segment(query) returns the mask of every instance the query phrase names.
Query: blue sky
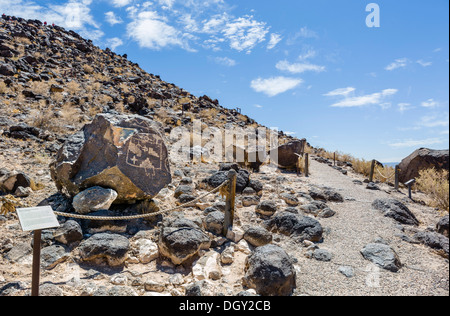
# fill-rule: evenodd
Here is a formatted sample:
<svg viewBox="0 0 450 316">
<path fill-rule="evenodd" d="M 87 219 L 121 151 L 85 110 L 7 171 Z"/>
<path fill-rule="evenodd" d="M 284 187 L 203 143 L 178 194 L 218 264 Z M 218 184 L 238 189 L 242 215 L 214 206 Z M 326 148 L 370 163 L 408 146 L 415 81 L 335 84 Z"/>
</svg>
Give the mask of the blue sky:
<svg viewBox="0 0 450 316">
<path fill-rule="evenodd" d="M 128 54 L 128 58 L 150 73 L 157 74 L 164 80 L 175 84 L 198 96 L 206 94 L 228 108 L 241 108 L 243 112 L 268 127 L 275 127 L 301 138 L 305 137 L 313 146 L 349 153 L 359 158 L 376 159 L 385 162 L 398 162 L 419 147 L 449 149 L 449 2 L 445 0 L 422 1 L 414 0 L 376 1 L 350 0 L 281 0 L 277 1 L 255 0 L 157 0 L 149 1 L 127 0 L 39 1 L 31 0 L 0 0 L 1 12 L 26 18 L 37 18 L 78 32 L 102 48 L 109 47 L 119 54 Z M 369 28 L 366 24 L 366 5 L 376 2 L 380 11 L 380 27 Z"/>
</svg>

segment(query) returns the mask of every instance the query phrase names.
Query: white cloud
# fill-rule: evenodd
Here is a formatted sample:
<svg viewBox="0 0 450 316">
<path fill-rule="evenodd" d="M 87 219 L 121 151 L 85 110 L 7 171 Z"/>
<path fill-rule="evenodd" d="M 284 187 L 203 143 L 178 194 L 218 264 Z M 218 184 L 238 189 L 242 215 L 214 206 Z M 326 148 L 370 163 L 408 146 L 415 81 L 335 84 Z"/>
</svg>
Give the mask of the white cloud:
<svg viewBox="0 0 450 316">
<path fill-rule="evenodd" d="M 280 34 L 272 33 L 270 37 L 269 44 L 268 42 L 267 49 L 269 49 L 270 50 L 277 46 L 280 41 L 282 40 L 282 36 Z"/>
<path fill-rule="evenodd" d="M 398 106 L 399 111 L 402 113 L 403 113 L 408 110 L 412 109 L 412 108 L 410 103 L 399 103 Z"/>
<path fill-rule="evenodd" d="M 314 49 L 310 48 L 307 49 L 307 50 L 298 57 L 298 59 L 303 61 L 314 57 L 316 56 L 316 51 Z"/>
<path fill-rule="evenodd" d="M 377 105 L 375 104 L 381 105 L 385 103 L 384 100 L 388 97 L 394 95 L 399 91 L 396 89 L 386 89 L 380 92 L 362 96 L 350 97 L 346 96 L 344 100 L 338 102 L 331 105 L 331 107 L 360 107 L 368 105 Z"/>
<path fill-rule="evenodd" d="M 265 22 L 260 22 L 253 19 L 253 16 L 244 16 L 227 23 L 222 31 L 223 35 L 229 40 L 231 48 L 241 52 L 242 51 L 246 51 L 248 54 L 258 44 L 264 41 L 269 30 Z"/>
<path fill-rule="evenodd" d="M 423 127 L 433 128 L 438 127 L 448 127 L 449 125 L 449 118 L 448 113 L 445 115 L 434 115 L 426 116 L 422 117 L 419 123 L 418 122 L 418 126 Z"/>
<path fill-rule="evenodd" d="M 390 147 L 397 148 L 403 148 L 416 147 L 414 148 L 421 147 L 428 147 L 432 145 L 439 144 L 443 143 L 445 141 L 443 139 L 437 138 L 427 138 L 429 139 L 418 140 L 414 140 L 410 139 L 401 141 L 394 143 L 389 144 Z"/>
<path fill-rule="evenodd" d="M 165 18 L 159 16 L 157 12 L 149 11 L 145 11 L 138 14 L 134 20 L 134 21 L 128 24 L 127 29 L 128 36 L 136 41 L 140 46 L 154 50 L 160 50 L 163 48 L 177 46 L 190 50 L 187 44 L 183 39 L 183 34 L 175 28 L 168 24 Z"/>
<path fill-rule="evenodd" d="M 128 5 L 134 0 L 111 0 L 112 5 L 116 7 L 123 7 Z"/>
<path fill-rule="evenodd" d="M 407 58 L 399 58 L 401 59 L 396 59 L 393 63 L 389 64 L 385 69 L 385 70 L 390 71 L 392 71 L 399 68 L 403 68 L 406 67 L 409 61 Z"/>
<path fill-rule="evenodd" d="M 331 91 L 326 94 L 323 95 L 325 96 L 348 96 L 348 95 L 356 90 L 356 88 L 352 87 L 348 87 L 346 88 L 342 88 Z"/>
<path fill-rule="evenodd" d="M 122 45 L 123 45 L 123 41 L 119 38 L 117 37 L 113 37 L 115 38 L 110 38 L 106 40 L 106 43 L 109 48 L 113 51 L 118 47 Z"/>
<path fill-rule="evenodd" d="M 223 66 L 232 67 L 237 65 L 236 61 L 230 58 L 226 57 L 217 57 L 213 60 L 218 64 Z"/>
<path fill-rule="evenodd" d="M 258 104 L 255 104 L 254 107 L 259 108 L 263 108 L 263 106 Z"/>
<path fill-rule="evenodd" d="M 434 63 L 430 62 L 426 62 L 422 60 L 418 60 L 417 63 L 421 65 L 423 67 L 428 67 L 432 65 Z"/>
<path fill-rule="evenodd" d="M 287 91 L 295 88 L 304 82 L 303 80 L 298 78 L 291 78 L 285 77 L 279 76 L 281 77 L 274 77 L 266 79 L 258 78 L 251 82 L 251 87 L 257 92 L 261 92 L 271 97 L 278 95 Z"/>
<path fill-rule="evenodd" d="M 438 102 L 431 98 L 426 101 L 422 102 L 421 105 L 422 107 L 431 108 L 438 107 L 440 105 L 439 102 Z"/>
<path fill-rule="evenodd" d="M 123 23 L 123 20 L 119 17 L 117 17 L 113 11 L 110 11 L 105 13 L 105 18 L 107 22 L 111 25 L 119 24 Z"/>
<path fill-rule="evenodd" d="M 38 2 L 34 1 L 10 0 L 0 0 L 0 7 L 5 8 L 5 13 L 11 15 L 17 16 L 26 19 L 38 19 L 42 21 L 45 21 L 50 24 L 55 24 L 59 26 L 76 31 L 81 35 L 95 41 L 101 38 L 104 34 L 101 30 L 99 25 L 95 20 L 91 13 L 90 6 L 92 4 L 92 0 L 70 0 L 63 2 L 61 1 L 56 4 L 48 4 L 47 6 L 43 6 L 42 1 Z"/>
<path fill-rule="evenodd" d="M 292 63 L 292 64 L 285 60 L 281 61 L 276 64 L 276 68 L 282 71 L 286 71 L 291 73 L 296 74 L 302 73 L 308 71 L 318 72 L 322 72 L 326 70 L 327 69 L 323 66 L 316 65 L 308 63 Z"/>
<path fill-rule="evenodd" d="M 318 38 L 318 36 L 316 32 L 309 29 L 305 26 L 306 27 L 302 27 L 298 33 L 296 33 L 295 37 L 298 38 Z"/>
</svg>

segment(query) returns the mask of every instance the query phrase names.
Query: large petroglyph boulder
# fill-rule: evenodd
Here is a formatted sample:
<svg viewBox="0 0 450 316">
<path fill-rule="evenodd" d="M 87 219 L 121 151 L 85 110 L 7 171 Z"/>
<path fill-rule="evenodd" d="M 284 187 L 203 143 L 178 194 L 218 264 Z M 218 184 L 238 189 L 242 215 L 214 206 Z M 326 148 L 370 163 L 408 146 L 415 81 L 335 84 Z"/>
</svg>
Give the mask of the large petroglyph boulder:
<svg viewBox="0 0 450 316">
<path fill-rule="evenodd" d="M 87 125 L 79 132 L 69 137 L 58 153 L 55 160 L 50 165 L 51 175 L 59 191 L 73 196 L 90 187 L 98 186 L 115 190 L 118 195 L 114 203 L 121 203 L 152 198 L 163 188 L 171 182 L 171 176 L 168 159 L 168 152 L 157 123 L 143 117 L 134 115 L 124 115 L 98 114 L 92 122 Z"/>
<path fill-rule="evenodd" d="M 271 162 L 277 164 L 280 168 L 287 169 L 295 169 L 297 165 L 298 159 L 299 157 L 296 155 L 303 155 L 305 150 L 306 138 L 301 140 L 296 140 L 280 146 L 277 148 L 270 151 L 270 156 Z"/>
</svg>

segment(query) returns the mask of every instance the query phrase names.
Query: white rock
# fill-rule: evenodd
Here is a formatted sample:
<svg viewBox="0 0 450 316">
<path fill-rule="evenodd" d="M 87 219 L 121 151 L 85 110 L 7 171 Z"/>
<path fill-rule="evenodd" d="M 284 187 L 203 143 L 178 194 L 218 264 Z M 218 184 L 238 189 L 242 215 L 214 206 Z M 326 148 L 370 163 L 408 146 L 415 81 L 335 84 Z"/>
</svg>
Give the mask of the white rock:
<svg viewBox="0 0 450 316">
<path fill-rule="evenodd" d="M 217 252 L 213 252 L 208 258 L 205 265 L 204 270 L 207 277 L 212 280 L 217 280 L 221 278 L 222 277 L 222 273 L 221 268 L 219 264 L 219 255 Z"/>
<path fill-rule="evenodd" d="M 110 279 L 110 283 L 111 283 L 115 285 L 126 285 L 128 280 L 128 279 L 125 275 L 119 274 L 114 274 Z"/>
<path fill-rule="evenodd" d="M 136 242 L 137 250 L 137 254 L 136 256 L 142 264 L 146 264 L 151 262 L 159 257 L 158 245 L 152 241 L 148 239 L 140 239 Z"/>
<path fill-rule="evenodd" d="M 240 242 L 236 244 L 236 250 L 243 252 L 245 254 L 250 254 L 251 252 L 250 246 L 246 240 L 243 239 L 239 241 Z"/>
</svg>

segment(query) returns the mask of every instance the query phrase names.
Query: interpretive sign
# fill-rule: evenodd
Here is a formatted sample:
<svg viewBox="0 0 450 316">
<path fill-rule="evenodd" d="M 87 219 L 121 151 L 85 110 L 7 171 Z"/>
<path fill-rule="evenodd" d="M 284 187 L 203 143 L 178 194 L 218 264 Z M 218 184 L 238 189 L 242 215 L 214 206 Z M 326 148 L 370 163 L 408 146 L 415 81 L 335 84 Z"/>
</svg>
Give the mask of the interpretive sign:
<svg viewBox="0 0 450 316">
<path fill-rule="evenodd" d="M 23 232 L 31 231 L 40 230 L 58 227 L 60 226 L 55 214 L 50 206 L 46 206 L 42 207 L 22 208 L 16 209 Z"/>
</svg>

